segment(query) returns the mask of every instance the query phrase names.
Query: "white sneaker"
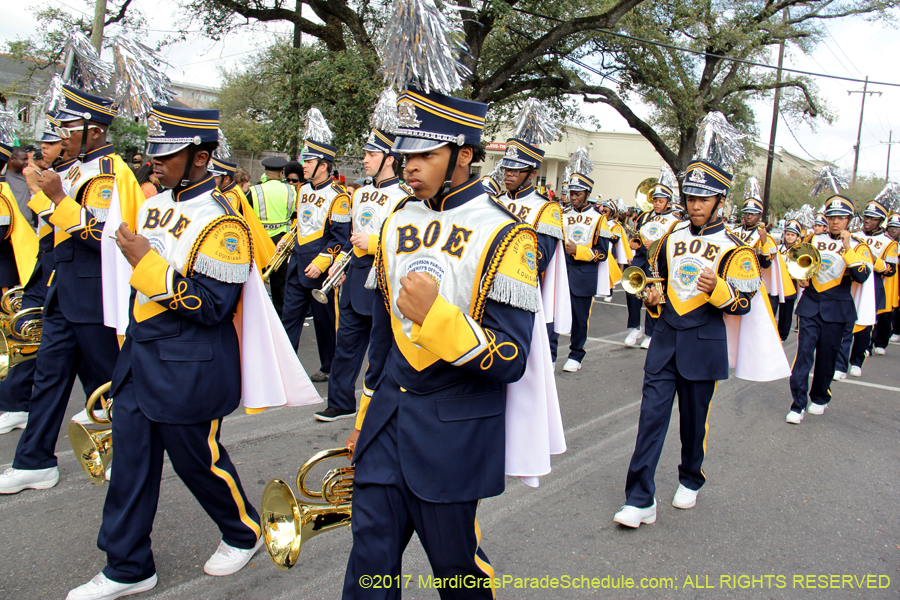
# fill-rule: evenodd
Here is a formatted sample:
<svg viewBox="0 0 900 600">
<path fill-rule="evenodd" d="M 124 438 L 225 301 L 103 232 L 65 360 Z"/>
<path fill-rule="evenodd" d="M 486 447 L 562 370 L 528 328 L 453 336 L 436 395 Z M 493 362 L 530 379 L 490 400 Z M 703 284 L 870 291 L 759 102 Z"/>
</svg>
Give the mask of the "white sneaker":
<svg viewBox="0 0 900 600">
<path fill-rule="evenodd" d="M 837 381 L 846 379 L 847 375 L 845 372 L 837 371 L 835 371 L 833 378 L 833 380 Z"/>
<path fill-rule="evenodd" d="M 28 416 L 28 412 L 21 411 L 17 412 L 6 412 L 0 415 L 0 434 L 8 433 L 15 429 L 24 429 L 27 423 Z"/>
<path fill-rule="evenodd" d="M 875 355 L 882 356 L 886 355 L 885 348 L 883 348 L 875 347 L 873 351 Z"/>
<path fill-rule="evenodd" d="M 822 415 L 825 411 L 826 405 L 818 404 L 811 402 L 807 409 L 808 414 L 818 415 Z"/>
<path fill-rule="evenodd" d="M 849 371 L 849 375 L 855 377 L 861 377 L 862 373 L 861 368 L 857 366 L 851 366 Z"/>
<path fill-rule="evenodd" d="M 233 547 L 222 541 L 220 543 L 216 551 L 204 565 L 204 572 L 210 575 L 217 576 L 224 576 L 232 574 L 243 568 L 251 559 L 261 547 L 265 541 L 261 535 L 252 549 L 240 549 Z"/>
<path fill-rule="evenodd" d="M 698 490 L 692 490 L 681 484 L 679 486 L 674 496 L 672 504 L 675 508 L 684 509 L 689 509 L 694 507 L 696 503 L 696 499 L 698 494 Z"/>
<path fill-rule="evenodd" d="M 900 342 L 900 334 L 894 334 L 890 337 L 889 341 L 895 343 L 896 343 Z"/>
<path fill-rule="evenodd" d="M 635 328 L 630 331 L 624 342 L 627 346 L 636 346 L 638 342 L 642 336 L 642 332 L 640 328 Z"/>
<path fill-rule="evenodd" d="M 654 498 L 653 506 L 646 508 L 640 508 L 628 505 L 623 506 L 615 515 L 613 521 L 628 527 L 633 528 L 637 528 L 642 524 L 651 524 L 655 522 L 656 518 L 656 502 Z"/>
<path fill-rule="evenodd" d="M 648 349 L 651 341 L 651 337 L 646 335 L 640 345 L 640 348 L 644 349 Z"/>
<path fill-rule="evenodd" d="M 12 494 L 17 493 L 25 489 L 48 489 L 53 487 L 59 482 L 59 472 L 57 466 L 52 468 L 33 470 L 26 470 L 11 468 L 7 468 L 0 476 L 0 494 Z"/>
<path fill-rule="evenodd" d="M 603 301 L 608 303 L 612 301 L 612 295 L 611 295 L 604 297 Z"/>
<path fill-rule="evenodd" d="M 72 421 L 85 426 L 95 425 L 95 423 L 89 419 L 86 409 L 82 409 L 79 413 L 75 414 L 71 419 Z M 106 413 L 101 409 L 94 409 L 94 416 L 99 420 L 106 420 Z"/>
<path fill-rule="evenodd" d="M 792 424 L 800 424 L 804 417 L 804 411 L 798 412 L 791 410 L 786 417 L 786 422 Z"/>
<path fill-rule="evenodd" d="M 65 600 L 113 600 L 120 597 L 148 591 L 156 586 L 158 581 L 156 574 L 140 582 L 129 584 L 121 583 L 110 580 L 101 572 L 89 582 L 70 591 Z"/>
<path fill-rule="evenodd" d="M 564 365 L 562 370 L 565 372 L 576 372 L 582 367 L 581 363 L 573 359 L 569 358 Z"/>
</svg>

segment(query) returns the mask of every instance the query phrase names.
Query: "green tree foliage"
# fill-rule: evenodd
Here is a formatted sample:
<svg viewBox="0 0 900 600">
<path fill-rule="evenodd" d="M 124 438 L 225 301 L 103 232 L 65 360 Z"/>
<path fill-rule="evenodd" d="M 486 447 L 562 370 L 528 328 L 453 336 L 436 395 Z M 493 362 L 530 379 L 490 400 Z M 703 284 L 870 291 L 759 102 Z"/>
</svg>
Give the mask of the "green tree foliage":
<svg viewBox="0 0 900 600">
<path fill-rule="evenodd" d="M 221 111 L 221 126 L 232 147 L 258 153 L 264 150 L 285 151 L 296 157 L 304 124 L 305 113 L 313 106 L 321 110 L 335 136 L 332 142 L 343 154 L 359 154 L 368 131 L 368 118 L 382 88 L 380 80 L 371 76 L 375 66 L 364 54 L 354 49 L 332 51 L 319 44 L 293 49 L 286 39 L 281 39 L 246 62 L 243 69 L 223 70 L 223 83 L 216 107 Z"/>
<path fill-rule="evenodd" d="M 143 152 L 147 135 L 147 126 L 139 122 L 121 117 L 116 117 L 110 126 L 108 132 L 108 139 L 118 153 L 124 155 L 136 152 Z"/>
</svg>

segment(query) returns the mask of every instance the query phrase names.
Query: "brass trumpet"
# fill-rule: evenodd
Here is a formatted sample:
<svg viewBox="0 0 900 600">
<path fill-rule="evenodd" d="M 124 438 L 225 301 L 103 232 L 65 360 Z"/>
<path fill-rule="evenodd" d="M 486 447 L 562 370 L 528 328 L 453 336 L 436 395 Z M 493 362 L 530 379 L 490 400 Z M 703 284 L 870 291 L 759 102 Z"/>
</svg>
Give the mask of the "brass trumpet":
<svg viewBox="0 0 900 600">
<path fill-rule="evenodd" d="M 648 295 L 646 290 L 647 286 L 652 284 L 660 293 L 660 303 L 664 303 L 664 297 L 661 284 L 664 280 L 662 277 L 648 277 L 644 271 L 639 267 L 635 266 L 630 266 L 623 271 L 621 281 L 623 289 L 626 292 L 634 295 L 640 299 L 646 299 Z"/>
<path fill-rule="evenodd" d="M 795 245 L 787 251 L 784 260 L 789 274 L 793 279 L 805 281 L 813 278 L 818 271 L 821 265 L 821 256 L 819 252 L 812 244 L 806 243 L 801 243 Z"/>
<path fill-rule="evenodd" d="M 262 281 L 267 284 L 272 273 L 280 268 L 290 256 L 296 244 L 296 231 L 292 230 L 287 241 L 273 256 L 264 268 L 262 275 Z"/>
<path fill-rule="evenodd" d="M 21 341 L 13 339 L 9 339 L 3 332 L 0 332 L 0 381 L 5 380 L 9 374 L 9 370 L 18 364 L 36 358 L 37 352 L 40 342 L 28 341 Z"/>
<path fill-rule="evenodd" d="M 104 426 L 104 429 L 88 430 L 82 425 L 73 421 L 68 423 L 68 434 L 76 459 L 94 484 L 101 486 L 107 481 L 106 473 L 111 463 L 113 454 L 111 419 L 112 400 L 106 400 L 103 395 L 109 392 L 112 382 L 107 382 L 96 389 L 87 400 L 86 407 L 88 418 L 95 424 Z M 97 418 L 93 411 L 98 400 L 107 418 Z"/>
<path fill-rule="evenodd" d="M 335 265 L 335 269 L 332 275 L 327 278 L 320 290 L 313 290 L 312 294 L 315 300 L 325 305 L 328 301 L 327 295 L 333 288 L 337 286 L 340 279 L 346 271 L 350 263 L 350 253 L 348 252 L 340 257 Z"/>
<path fill-rule="evenodd" d="M 353 466 L 338 467 L 328 471 L 323 478 L 321 491 L 310 490 L 306 484 L 306 479 L 312 468 L 322 461 L 332 458 L 351 456 L 350 448 L 338 448 L 319 452 L 306 461 L 301 467 L 297 476 L 297 490 L 311 500 L 323 499 L 326 503 L 300 504 L 290 487 L 281 479 L 274 479 L 267 484 L 262 499 L 260 511 L 265 545 L 273 561 L 279 569 L 287 571 L 297 564 L 303 543 L 318 534 L 350 524 L 352 508 Z"/>
<path fill-rule="evenodd" d="M 17 286 L 7 290 L 0 298 L 0 310 L 8 315 L 12 316 L 21 310 L 22 298 L 24 290 L 23 286 Z"/>
</svg>

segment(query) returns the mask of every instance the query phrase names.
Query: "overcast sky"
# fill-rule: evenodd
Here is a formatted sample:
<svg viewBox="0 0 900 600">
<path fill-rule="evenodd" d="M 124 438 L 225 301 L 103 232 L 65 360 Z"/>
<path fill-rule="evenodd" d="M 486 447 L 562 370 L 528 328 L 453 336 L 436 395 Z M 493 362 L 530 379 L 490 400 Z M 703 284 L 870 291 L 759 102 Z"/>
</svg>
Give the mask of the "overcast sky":
<svg viewBox="0 0 900 600">
<path fill-rule="evenodd" d="M 795 52 L 786 56 L 785 67 L 847 77 L 900 83 L 900 76 L 895 62 L 900 54 L 900 37 L 897 30 L 855 19 L 829 24 L 829 35 L 812 56 L 807 57 Z M 859 121 L 861 94 L 848 94 L 848 90 L 862 90 L 862 83 L 820 78 L 818 82 L 822 95 L 836 116 L 833 125 L 820 123 L 815 132 L 805 125 L 790 127 L 781 119 L 779 123 L 776 144 L 801 157 L 833 161 L 850 172 L 853 164 L 853 152 Z M 217 43 L 196 34 L 186 41 L 168 47 L 163 53 L 172 66 L 167 72 L 172 79 L 215 87 L 219 84 L 218 65 L 237 66 L 254 52 L 268 45 L 274 34 L 292 30 L 287 24 L 254 27 Z M 870 85 L 868 89 L 882 94 L 867 96 L 862 132 L 859 173 L 884 176 L 887 157 L 887 141 L 895 118 L 898 125 L 892 139 L 900 141 L 900 118 L 894 111 L 900 92 L 900 87 Z M 178 14 L 179 4 L 176 0 L 134 0 L 133 4 L 143 9 L 149 20 L 148 42 L 155 43 L 174 30 L 173 15 Z M 26 3 L 6 1 L 0 23 L 0 42 L 34 35 L 34 23 Z M 629 131 L 627 124 L 610 108 L 591 104 L 586 109 L 597 116 L 604 130 Z M 761 143 L 767 143 L 772 115 L 770 102 L 755 106 Z M 49 4 L 72 12 L 89 10 L 85 0 L 49 0 Z M 891 167 L 891 180 L 900 181 L 900 148 L 894 148 Z"/>
</svg>

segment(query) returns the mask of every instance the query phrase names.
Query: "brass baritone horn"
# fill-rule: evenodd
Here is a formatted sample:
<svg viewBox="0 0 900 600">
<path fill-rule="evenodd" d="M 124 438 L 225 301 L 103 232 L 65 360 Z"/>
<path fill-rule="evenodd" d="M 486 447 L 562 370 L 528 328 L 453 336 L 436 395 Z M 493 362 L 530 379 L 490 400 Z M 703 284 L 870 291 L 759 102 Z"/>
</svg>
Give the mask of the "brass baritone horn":
<svg viewBox="0 0 900 600">
<path fill-rule="evenodd" d="M 330 293 L 333 288 L 337 286 L 340 279 L 346 271 L 350 263 L 350 253 L 348 252 L 340 257 L 335 265 L 335 269 L 332 275 L 325 280 L 321 289 L 312 291 L 313 298 L 320 303 L 325 304 L 328 302 L 327 294 Z"/>
<path fill-rule="evenodd" d="M 3 332 L 0 332 L 0 382 L 7 378 L 10 369 L 19 364 L 28 360 L 36 358 L 40 342 L 26 341 L 21 341 L 13 339 L 9 339 Z"/>
<path fill-rule="evenodd" d="M 621 283 L 624 291 L 634 295 L 640 299 L 645 299 L 647 295 L 646 287 L 651 284 L 661 283 L 665 280 L 660 277 L 648 277 L 640 267 L 634 266 L 630 266 L 623 271 L 621 279 Z"/>
<path fill-rule="evenodd" d="M 8 315 L 12 316 L 21 310 L 22 298 L 24 291 L 23 286 L 17 286 L 11 288 L 0 297 L 0 311 Z"/>
<path fill-rule="evenodd" d="M 290 256 L 296 244 L 296 234 L 295 230 L 291 230 L 288 241 L 276 252 L 264 268 L 262 275 L 262 281 L 267 284 L 272 273 L 280 268 Z"/>
<path fill-rule="evenodd" d="M 787 251 L 784 259 L 789 275 L 796 280 L 807 281 L 813 278 L 817 273 L 821 265 L 821 256 L 819 252 L 812 244 L 806 243 L 801 243 L 795 245 Z"/>
<path fill-rule="evenodd" d="M 298 502 L 290 487 L 281 479 L 274 479 L 267 484 L 262 499 L 260 511 L 265 545 L 273 561 L 279 569 L 286 571 L 296 565 L 304 543 L 318 534 L 350 524 L 352 508 L 353 466 L 337 467 L 327 472 L 323 479 L 321 491 L 310 490 L 305 483 L 311 469 L 320 462 L 332 458 L 351 456 L 350 448 L 338 448 L 318 452 L 302 465 L 297 476 L 297 490 L 311 500 L 323 499 L 326 503 L 302 504 Z"/>
<path fill-rule="evenodd" d="M 107 480 L 106 475 L 112 460 L 113 453 L 111 420 L 112 400 L 105 400 L 103 395 L 108 393 L 112 382 L 107 382 L 96 389 L 86 402 L 86 410 L 89 419 L 97 425 L 108 426 L 97 430 L 88 430 L 82 425 L 73 421 L 68 423 L 68 434 L 76 459 L 94 484 L 102 486 Z M 106 415 L 105 419 L 97 418 L 94 412 L 94 407 L 99 400 Z"/>
</svg>

